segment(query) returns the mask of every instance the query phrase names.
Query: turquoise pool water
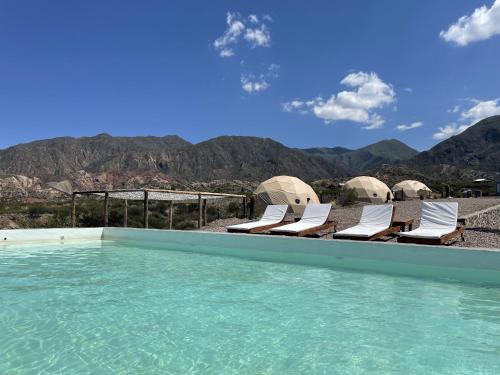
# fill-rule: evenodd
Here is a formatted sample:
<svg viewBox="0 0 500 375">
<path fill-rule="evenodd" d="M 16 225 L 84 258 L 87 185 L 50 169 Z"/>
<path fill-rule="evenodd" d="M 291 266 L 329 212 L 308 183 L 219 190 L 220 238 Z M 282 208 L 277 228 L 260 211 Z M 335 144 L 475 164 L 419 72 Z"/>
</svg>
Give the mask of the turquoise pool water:
<svg viewBox="0 0 500 375">
<path fill-rule="evenodd" d="M 500 374 L 500 287 L 473 285 L 305 266 L 263 262 L 182 252 L 138 248 L 125 244 L 92 242 L 76 244 L 17 247 L 13 245 L 0 249 L 0 374 L 262 374 Z"/>
</svg>

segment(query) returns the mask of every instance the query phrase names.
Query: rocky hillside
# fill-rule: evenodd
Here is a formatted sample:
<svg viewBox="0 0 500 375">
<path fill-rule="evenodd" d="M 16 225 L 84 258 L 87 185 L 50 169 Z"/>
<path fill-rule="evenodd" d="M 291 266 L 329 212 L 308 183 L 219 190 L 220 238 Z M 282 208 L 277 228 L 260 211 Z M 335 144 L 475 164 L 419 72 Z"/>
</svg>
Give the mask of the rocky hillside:
<svg viewBox="0 0 500 375">
<path fill-rule="evenodd" d="M 500 116 L 492 116 L 477 123 L 460 134 L 450 138 L 438 144 L 429 150 L 421 153 L 408 161 L 408 164 L 418 169 L 424 170 L 432 166 L 445 166 L 483 171 L 500 172 Z"/>
<path fill-rule="evenodd" d="M 410 159 L 418 154 L 418 151 L 395 139 L 381 141 L 356 150 L 351 150 L 339 147 L 331 148 L 319 148 L 305 149 L 304 151 L 309 154 L 321 157 L 339 166 L 345 170 L 351 175 L 359 174 L 379 167 L 385 164 L 392 164 Z"/>
<path fill-rule="evenodd" d="M 101 134 L 94 137 L 84 137 L 80 138 L 64 137 L 38 141 L 14 146 L 0 151 L 0 173 L 10 175 L 18 175 L 35 176 L 45 180 L 63 178 L 76 171 L 83 170 L 95 173 L 110 171 L 147 170 L 162 168 L 158 164 L 166 152 L 191 146 L 190 143 L 177 136 L 153 137 L 113 137 L 107 134 Z"/>
<path fill-rule="evenodd" d="M 311 180 L 338 175 L 343 175 L 347 173 L 335 164 L 325 159 L 305 154 L 298 150 L 287 147 L 273 140 L 254 137 L 219 137 L 193 145 L 176 136 L 158 137 L 111 137 L 105 133 L 94 137 L 74 138 L 66 137 L 34 142 L 15 146 L 0 151 L 0 175 L 21 175 L 40 178 L 44 181 L 61 180 L 71 178 L 76 172 L 81 171 L 95 175 L 105 173 L 142 175 L 146 173 L 156 172 L 174 179 L 187 182 L 216 180 L 220 179 L 261 180 L 277 174 L 290 174 L 306 180 Z"/>
<path fill-rule="evenodd" d="M 500 116 L 495 116 L 481 121 L 461 134 L 440 143 L 428 151 L 420 153 L 396 140 L 386 140 L 355 150 L 340 147 L 330 148 L 292 149 L 271 139 L 229 136 L 218 137 L 196 144 L 192 144 L 176 136 L 154 137 L 115 137 L 105 134 L 89 137 L 78 138 L 64 137 L 18 145 L 0 151 L 0 199 L 19 197 L 43 197 L 49 194 L 46 183 L 55 182 L 63 190 L 71 189 L 115 188 L 148 186 L 189 188 L 217 181 L 216 186 L 226 186 L 233 181 L 241 181 L 234 187 L 239 190 L 244 189 L 272 176 L 282 174 L 293 175 L 307 181 L 326 179 L 340 179 L 361 174 L 370 174 L 389 182 L 412 178 L 430 182 L 449 181 L 469 181 L 474 178 L 500 175 Z"/>
</svg>

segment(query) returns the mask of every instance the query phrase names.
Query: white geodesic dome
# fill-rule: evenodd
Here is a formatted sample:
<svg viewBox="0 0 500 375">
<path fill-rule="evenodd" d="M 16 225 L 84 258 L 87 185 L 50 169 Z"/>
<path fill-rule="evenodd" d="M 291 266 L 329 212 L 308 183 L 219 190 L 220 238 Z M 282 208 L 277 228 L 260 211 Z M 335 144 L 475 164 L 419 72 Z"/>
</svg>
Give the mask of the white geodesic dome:
<svg viewBox="0 0 500 375">
<path fill-rule="evenodd" d="M 272 204 L 287 204 L 294 213 L 303 213 L 303 212 L 307 203 L 319 203 L 319 198 L 310 185 L 295 177 L 287 176 L 275 176 L 261 183 L 257 188 L 254 193 L 256 201 L 257 210 L 261 211 L 266 206 Z"/>
<path fill-rule="evenodd" d="M 393 195 L 391 191 L 387 185 L 381 181 L 373 177 L 367 176 L 360 176 L 352 179 L 346 182 L 344 186 L 345 189 L 351 189 L 355 191 L 357 195 L 357 200 L 372 203 L 385 203 L 388 199 L 391 200 L 393 199 Z"/>
<path fill-rule="evenodd" d="M 394 193 L 402 191 L 405 198 L 410 198 L 417 199 L 421 196 L 425 197 L 429 197 L 432 192 L 432 190 L 428 188 L 425 184 L 419 181 L 413 180 L 404 180 L 394 185 L 392 189 Z"/>
</svg>

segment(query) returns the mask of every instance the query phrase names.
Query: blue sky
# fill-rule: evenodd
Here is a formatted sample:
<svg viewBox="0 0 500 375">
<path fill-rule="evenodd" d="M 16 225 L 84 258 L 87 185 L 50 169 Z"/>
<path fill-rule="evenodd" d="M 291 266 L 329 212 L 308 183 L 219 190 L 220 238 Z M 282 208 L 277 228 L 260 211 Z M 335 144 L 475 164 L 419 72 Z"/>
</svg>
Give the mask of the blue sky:
<svg viewBox="0 0 500 375">
<path fill-rule="evenodd" d="M 429 148 L 441 140 L 462 130 L 482 117 L 500 113 L 500 0 L 398 1 L 185 1 L 20 0 L 0 2 L 0 148 L 23 142 L 59 136 L 88 136 L 103 132 L 115 135 L 156 135 L 177 134 L 194 143 L 220 135 L 249 135 L 273 138 L 292 147 L 339 146 L 354 148 L 388 138 L 396 138 L 420 150 Z"/>
</svg>

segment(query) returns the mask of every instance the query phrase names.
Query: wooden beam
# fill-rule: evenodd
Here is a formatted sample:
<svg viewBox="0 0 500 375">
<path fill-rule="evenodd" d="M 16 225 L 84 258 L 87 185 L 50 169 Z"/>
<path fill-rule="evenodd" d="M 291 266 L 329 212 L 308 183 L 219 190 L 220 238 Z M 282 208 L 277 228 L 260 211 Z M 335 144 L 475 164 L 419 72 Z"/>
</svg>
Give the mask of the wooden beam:
<svg viewBox="0 0 500 375">
<path fill-rule="evenodd" d="M 125 229 L 128 225 L 128 200 L 125 199 L 124 202 L 124 212 L 123 223 L 123 227 L 125 227 Z"/>
<path fill-rule="evenodd" d="M 202 225 L 202 195 L 200 194 L 198 194 L 198 229 L 200 229 Z"/>
<path fill-rule="evenodd" d="M 160 192 L 188 195 L 199 195 L 214 196 L 227 197 L 242 198 L 245 196 L 240 194 L 217 193 L 210 192 L 188 191 L 177 190 L 157 189 L 147 189 L 147 191 L 152 192 L 157 192 L 162 193 Z M 118 192 L 120 191 L 115 191 Z"/>
<path fill-rule="evenodd" d="M 146 189 L 144 192 L 144 200 L 143 205 L 144 203 L 143 226 L 144 228 L 148 228 L 149 208 L 149 199 L 148 192 Z"/>
<path fill-rule="evenodd" d="M 172 201 L 170 201 L 169 208 L 169 218 L 168 229 L 172 229 L 173 222 L 173 218 L 174 202 Z"/>
<path fill-rule="evenodd" d="M 203 225 L 204 227 L 207 223 L 207 199 L 203 199 Z"/>
<path fill-rule="evenodd" d="M 243 209 L 243 217 L 246 218 L 247 218 L 247 200 L 246 196 L 242 199 Z"/>
<path fill-rule="evenodd" d="M 76 227 L 76 194 L 73 193 L 72 196 L 72 201 L 71 218 L 71 225 L 73 228 Z"/>
<path fill-rule="evenodd" d="M 104 227 L 106 227 L 108 226 L 109 212 L 109 194 L 106 190 L 104 200 Z"/>
</svg>

